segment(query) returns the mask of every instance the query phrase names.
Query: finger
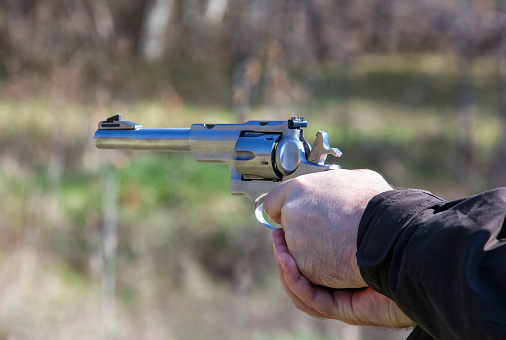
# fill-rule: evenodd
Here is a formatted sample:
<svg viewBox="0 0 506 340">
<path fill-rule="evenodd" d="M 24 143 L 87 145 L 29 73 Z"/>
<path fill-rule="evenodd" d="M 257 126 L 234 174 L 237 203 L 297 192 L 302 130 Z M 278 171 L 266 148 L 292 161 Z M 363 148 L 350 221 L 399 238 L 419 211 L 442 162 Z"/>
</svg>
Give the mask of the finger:
<svg viewBox="0 0 506 340">
<path fill-rule="evenodd" d="M 393 301 L 369 288 L 365 289 L 330 289 L 314 285 L 301 275 L 294 259 L 289 253 L 283 230 L 279 229 L 273 232 L 273 241 L 275 261 L 282 286 L 287 295 L 298 309 L 314 317 L 336 319 L 354 325 L 400 326 L 405 327 L 415 324 L 397 307 Z M 382 315 L 393 317 L 394 322 L 390 319 L 385 320 Z M 386 307 L 389 312 L 384 312 Z"/>
<path fill-rule="evenodd" d="M 276 187 L 264 197 L 263 208 L 272 221 L 276 223 L 281 224 L 281 215 L 282 217 L 281 211 L 283 206 L 285 202 L 286 193 L 285 188 L 287 186 L 282 183 Z"/>
<path fill-rule="evenodd" d="M 339 311 L 337 301 L 335 300 L 335 296 L 346 298 L 345 292 L 341 291 L 339 295 L 335 295 L 325 288 L 313 285 L 311 282 L 301 275 L 292 256 L 289 253 L 283 252 L 278 254 L 278 259 L 282 272 L 283 278 L 287 288 L 302 304 L 324 316 L 327 318 L 336 318 L 341 319 L 341 314 Z M 282 246 L 276 249 L 278 253 L 282 248 Z"/>
<path fill-rule="evenodd" d="M 272 234 L 274 246 L 274 251 L 278 253 L 289 253 L 289 252 L 285 237 L 285 233 L 283 229 L 279 228 L 274 230 L 273 230 Z"/>
<path fill-rule="evenodd" d="M 311 316 L 319 318 L 326 318 L 326 316 L 311 308 L 305 304 L 291 291 L 287 285 L 283 275 L 283 270 L 279 261 L 278 253 L 274 249 L 274 255 L 276 266 L 277 267 L 280 280 L 283 289 L 294 305 L 298 309 L 302 311 Z"/>
<path fill-rule="evenodd" d="M 284 234 L 281 228 L 273 231 L 273 246 L 275 263 L 278 270 L 279 277 L 283 288 L 292 301 L 297 306 L 303 307 L 301 302 L 290 290 L 287 286 L 283 274 L 283 270 L 280 263 L 279 250 L 283 252 L 287 251 L 286 243 L 284 239 Z"/>
<path fill-rule="evenodd" d="M 292 279 L 289 276 L 287 279 L 287 272 L 286 267 L 288 262 L 290 261 L 286 253 L 278 256 L 278 269 L 280 272 L 280 276 L 284 290 L 298 309 L 312 316 L 320 318 L 334 318 L 331 314 L 327 313 L 321 313 L 320 308 L 310 301 L 301 299 L 297 292 L 292 290 L 292 286 L 291 283 L 287 283 Z M 313 285 L 304 278 L 299 274 L 300 278 L 310 285 Z"/>
</svg>

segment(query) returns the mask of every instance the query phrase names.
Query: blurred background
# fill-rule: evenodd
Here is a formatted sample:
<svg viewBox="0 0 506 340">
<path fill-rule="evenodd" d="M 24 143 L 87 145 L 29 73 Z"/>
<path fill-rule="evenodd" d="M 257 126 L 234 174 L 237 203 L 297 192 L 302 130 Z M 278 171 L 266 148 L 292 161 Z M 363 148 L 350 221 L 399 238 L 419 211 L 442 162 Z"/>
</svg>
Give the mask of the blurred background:
<svg viewBox="0 0 506 340">
<path fill-rule="evenodd" d="M 317 320 L 297 311 L 282 291 L 272 259 L 270 232 L 256 222 L 250 201 L 229 195 L 229 169 L 223 165 L 196 163 L 190 155 L 147 152 L 100 151 L 94 147 L 93 134 L 99 121 L 116 114 L 146 127 L 188 127 L 193 123 L 237 123 L 249 120 L 283 120 L 302 115 L 310 122 L 305 134 L 310 141 L 319 128 L 328 131 L 332 144 L 345 154 L 337 162 L 345 168 L 373 168 L 398 188 L 421 187 L 450 200 L 506 184 L 506 21 L 504 1 L 486 0 L 372 0 L 148 0 L 2 0 L 0 6 L 0 339 L 405 339 L 406 333 L 354 327 L 337 322 Z"/>
</svg>

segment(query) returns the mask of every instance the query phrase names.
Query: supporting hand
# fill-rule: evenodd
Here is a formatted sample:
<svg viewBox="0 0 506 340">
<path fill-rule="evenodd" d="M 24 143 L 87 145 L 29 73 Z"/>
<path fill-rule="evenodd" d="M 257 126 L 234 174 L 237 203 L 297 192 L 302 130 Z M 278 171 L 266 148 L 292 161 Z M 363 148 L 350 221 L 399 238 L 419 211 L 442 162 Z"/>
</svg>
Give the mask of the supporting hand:
<svg viewBox="0 0 506 340">
<path fill-rule="evenodd" d="M 293 258 L 289 253 L 282 229 L 278 229 L 273 232 L 274 248 L 274 256 L 283 288 L 294 304 L 298 309 L 314 317 L 339 320 L 352 325 L 369 325 L 396 328 L 404 328 L 416 325 L 397 306 L 393 301 L 369 288 L 357 289 L 331 289 L 314 285 L 301 275 Z"/>
</svg>

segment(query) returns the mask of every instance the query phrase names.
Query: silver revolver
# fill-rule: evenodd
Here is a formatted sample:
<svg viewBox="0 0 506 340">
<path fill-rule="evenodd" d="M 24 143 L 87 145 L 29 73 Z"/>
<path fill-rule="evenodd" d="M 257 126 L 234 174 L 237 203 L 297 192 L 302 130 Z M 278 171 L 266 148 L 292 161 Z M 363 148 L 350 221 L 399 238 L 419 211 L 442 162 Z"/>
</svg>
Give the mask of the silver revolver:
<svg viewBox="0 0 506 340">
<path fill-rule="evenodd" d="M 337 164 L 324 164 L 328 154 L 339 157 L 343 154 L 337 149 L 329 147 L 328 134 L 322 130 L 317 132 L 315 142 L 311 147 L 304 137 L 302 128 L 307 127 L 307 121 L 302 117 L 294 117 L 285 121 L 251 121 L 241 124 L 194 124 L 189 128 L 144 128 L 140 125 L 127 121 L 122 121 L 120 114 L 100 122 L 94 136 L 96 146 L 101 149 L 147 150 L 177 152 L 190 152 L 198 162 L 225 163 L 231 168 L 231 195 L 246 196 L 255 204 L 255 216 L 260 223 L 271 229 L 276 229 L 265 220 L 263 213 L 263 200 L 266 194 L 280 183 L 301 175 L 341 168 Z"/>
</svg>

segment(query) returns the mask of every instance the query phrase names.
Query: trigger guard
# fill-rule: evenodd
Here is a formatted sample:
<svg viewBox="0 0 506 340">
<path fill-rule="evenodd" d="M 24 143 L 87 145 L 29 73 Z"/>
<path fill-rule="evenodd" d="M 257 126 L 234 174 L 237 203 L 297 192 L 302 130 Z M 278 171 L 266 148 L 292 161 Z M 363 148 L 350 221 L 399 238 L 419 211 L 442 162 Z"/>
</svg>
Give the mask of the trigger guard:
<svg viewBox="0 0 506 340">
<path fill-rule="evenodd" d="M 268 223 L 265 218 L 263 212 L 263 202 L 266 195 L 267 194 L 264 194 L 260 196 L 255 200 L 255 216 L 258 222 L 264 226 L 268 228 L 274 230 L 278 228 L 276 227 L 275 227 Z"/>
</svg>

